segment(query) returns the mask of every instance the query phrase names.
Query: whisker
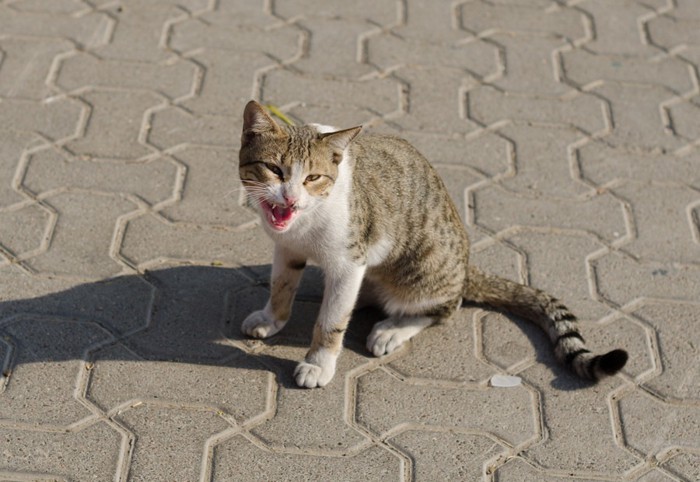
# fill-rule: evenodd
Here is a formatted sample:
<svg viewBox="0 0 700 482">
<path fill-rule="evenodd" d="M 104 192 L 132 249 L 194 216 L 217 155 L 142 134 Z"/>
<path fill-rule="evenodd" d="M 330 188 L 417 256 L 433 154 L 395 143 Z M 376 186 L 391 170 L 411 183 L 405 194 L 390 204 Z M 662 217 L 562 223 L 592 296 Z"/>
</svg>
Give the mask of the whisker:
<svg viewBox="0 0 700 482">
<path fill-rule="evenodd" d="M 228 199 L 230 195 L 231 196 L 243 190 L 248 198 L 249 197 L 258 201 L 266 201 L 270 198 L 271 194 L 268 186 L 250 186 L 248 187 L 243 187 L 235 188 L 231 190 L 224 194 L 224 199 Z"/>
</svg>

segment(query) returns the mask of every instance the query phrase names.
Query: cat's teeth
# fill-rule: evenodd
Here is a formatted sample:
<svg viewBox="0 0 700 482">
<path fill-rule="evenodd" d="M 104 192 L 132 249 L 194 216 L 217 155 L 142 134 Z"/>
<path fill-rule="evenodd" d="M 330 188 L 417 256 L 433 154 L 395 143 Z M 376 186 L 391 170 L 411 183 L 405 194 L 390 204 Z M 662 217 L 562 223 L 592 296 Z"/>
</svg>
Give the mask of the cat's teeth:
<svg viewBox="0 0 700 482">
<path fill-rule="evenodd" d="M 275 229 L 284 229 L 292 219 L 296 211 L 293 207 L 286 207 L 276 204 L 266 202 L 264 205 L 268 214 L 268 221 Z"/>
</svg>

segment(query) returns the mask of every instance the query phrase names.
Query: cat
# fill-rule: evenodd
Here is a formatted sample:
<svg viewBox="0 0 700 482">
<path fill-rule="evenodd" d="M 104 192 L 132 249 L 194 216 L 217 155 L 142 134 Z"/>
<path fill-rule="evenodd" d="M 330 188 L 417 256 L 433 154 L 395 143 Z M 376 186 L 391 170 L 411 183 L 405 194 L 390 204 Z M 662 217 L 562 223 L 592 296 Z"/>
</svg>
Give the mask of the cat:
<svg viewBox="0 0 700 482">
<path fill-rule="evenodd" d="M 603 355 L 594 355 L 587 349 L 575 317 L 561 302 L 538 289 L 486 274 L 468 262 L 469 241 L 459 215 L 440 178 L 426 159 L 408 142 L 397 137 L 378 135 L 359 135 L 362 126 L 341 130 L 317 124 L 298 126 L 278 125 L 256 101 L 249 101 L 244 110 L 239 165 L 240 180 L 274 245 L 269 299 L 264 309 L 251 313 L 241 324 L 242 333 L 255 338 L 267 338 L 279 332 L 287 323 L 298 284 L 307 261 L 315 261 L 324 272 L 324 292 L 309 351 L 293 372 L 297 386 L 311 388 L 324 386 L 333 378 L 348 323 L 356 304 L 375 303 L 382 307 L 388 318 L 375 324 L 367 340 L 367 348 L 375 357 L 391 353 L 428 326 L 448 319 L 465 301 L 486 304 L 533 321 L 547 333 L 553 344 L 556 358 L 582 377 L 593 381 L 615 374 L 627 363 L 628 353 L 618 348 Z"/>
</svg>

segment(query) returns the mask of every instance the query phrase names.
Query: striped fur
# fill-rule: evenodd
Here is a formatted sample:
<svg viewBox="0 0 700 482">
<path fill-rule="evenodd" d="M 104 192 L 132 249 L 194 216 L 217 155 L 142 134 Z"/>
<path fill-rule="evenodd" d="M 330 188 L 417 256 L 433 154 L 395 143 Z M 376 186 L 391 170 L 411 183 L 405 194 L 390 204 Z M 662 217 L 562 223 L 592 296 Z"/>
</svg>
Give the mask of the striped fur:
<svg viewBox="0 0 700 482">
<path fill-rule="evenodd" d="M 576 316 L 570 312 L 568 308 L 557 299 L 537 289 L 501 278 L 485 274 L 473 266 L 470 266 L 465 291 L 465 299 L 479 303 L 484 303 L 520 316 L 534 322 L 547 333 L 553 345 L 556 358 L 583 378 L 595 381 L 618 372 L 626 363 L 628 356 L 624 350 L 617 349 L 602 355 L 594 355 L 588 350 L 578 325 Z"/>
<path fill-rule="evenodd" d="M 534 321 L 550 336 L 557 359 L 585 378 L 595 380 L 618 372 L 627 360 L 626 352 L 619 350 L 596 356 L 587 349 L 574 315 L 558 300 L 538 290 L 487 274 L 468 264 L 469 242 L 458 213 L 442 182 L 430 163 L 405 140 L 388 136 L 357 136 L 359 128 L 340 130 L 320 125 L 278 126 L 255 101 L 246 106 L 239 165 L 240 177 L 261 215 L 263 227 L 275 243 L 270 300 L 264 309 L 253 313 L 243 322 L 242 330 L 250 336 L 264 338 L 280 331 L 286 324 L 301 273 L 308 260 L 315 261 L 325 272 L 325 291 L 308 354 L 295 371 L 296 383 L 305 387 L 325 386 L 332 378 L 353 307 L 358 300 L 379 302 L 389 317 L 375 325 L 367 340 L 367 349 L 378 357 L 392 352 L 429 325 L 448 319 L 464 300 L 488 304 Z M 280 211 L 289 214 L 294 213 L 279 222 Z"/>
</svg>

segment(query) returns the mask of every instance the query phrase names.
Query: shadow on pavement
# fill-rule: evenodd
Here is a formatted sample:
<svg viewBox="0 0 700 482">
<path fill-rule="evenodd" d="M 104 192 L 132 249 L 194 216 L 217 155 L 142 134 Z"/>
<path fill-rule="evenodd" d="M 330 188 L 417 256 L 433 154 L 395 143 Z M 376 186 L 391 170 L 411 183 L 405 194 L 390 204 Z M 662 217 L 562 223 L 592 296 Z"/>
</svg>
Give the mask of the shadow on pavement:
<svg viewBox="0 0 700 482">
<path fill-rule="evenodd" d="M 323 282 L 318 268 L 308 267 L 297 296 L 292 319 L 282 332 L 264 341 L 251 340 L 240 333 L 240 324 L 247 314 L 264 306 L 268 297 L 267 282 L 270 266 L 263 265 L 235 269 L 204 266 L 185 266 L 149 271 L 144 275 L 123 276 L 79 285 L 63 291 L 28 299 L 0 301 L 0 361 L 6 376 L 20 364 L 115 358 L 126 361 L 152 361 L 229 366 L 239 359 L 249 368 L 269 369 L 277 373 L 283 386 L 295 387 L 290 374 L 309 346 L 312 329 L 321 299 Z M 369 358 L 363 342 L 373 323 L 382 317 L 375 310 L 360 310 L 356 315 L 346 340 L 346 347 Z M 298 359 L 287 359 L 261 352 L 269 345 L 287 346 L 303 348 Z M 234 356 L 246 353 L 254 356 Z"/>
<path fill-rule="evenodd" d="M 264 341 L 250 339 L 241 334 L 240 325 L 247 314 L 264 306 L 268 296 L 269 265 L 233 268 L 188 265 L 149 271 L 142 275 L 123 276 L 79 285 L 66 290 L 34 298 L 0 302 L 0 360 L 4 359 L 3 369 L 6 374 L 20 364 L 73 360 L 114 359 L 126 361 L 151 361 L 230 366 L 238 360 L 248 368 L 270 370 L 276 373 L 281 384 L 290 388 L 295 387 L 291 374 L 307 349 L 322 295 L 323 280 L 319 269 L 310 267 L 305 271 L 291 320 L 282 332 Z M 554 360 L 547 338 L 532 324 L 506 314 L 520 329 L 537 349 L 538 361 L 548 365 L 557 377 L 552 383 L 555 388 L 566 390 L 585 388 L 589 383 L 579 380 Z M 364 357 L 371 358 L 365 347 L 365 340 L 375 322 L 382 318 L 381 310 L 363 309 L 355 313 L 345 341 L 345 347 Z M 288 358 L 270 354 L 270 345 L 297 348 L 297 352 Z M 471 329 L 454 324 L 455 329 Z"/>
</svg>

